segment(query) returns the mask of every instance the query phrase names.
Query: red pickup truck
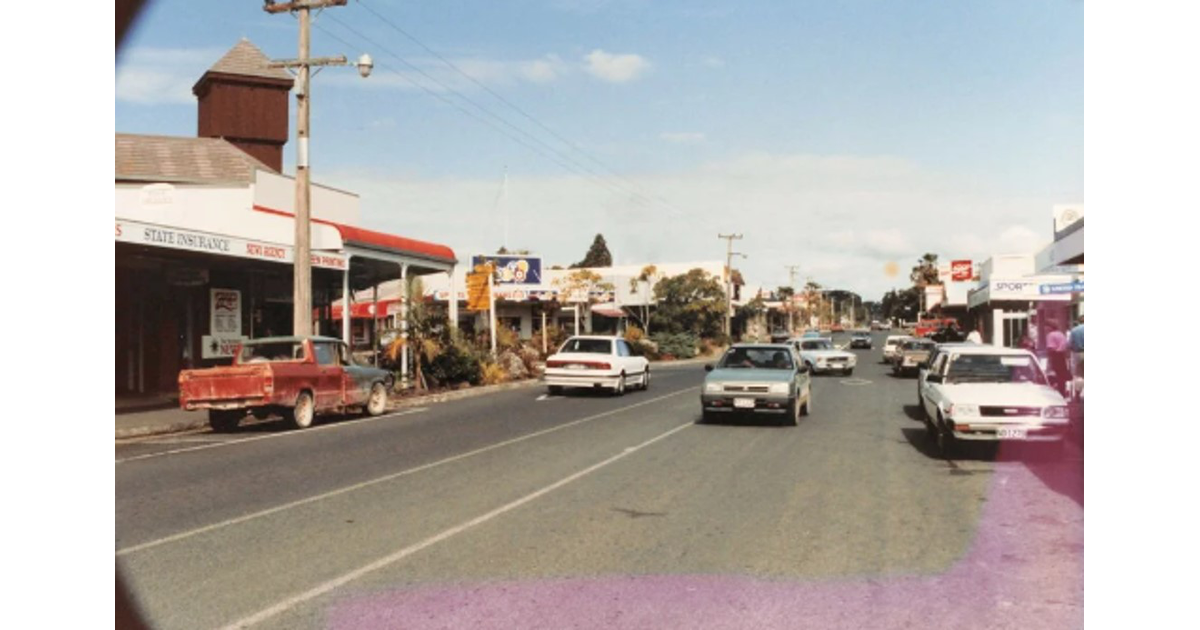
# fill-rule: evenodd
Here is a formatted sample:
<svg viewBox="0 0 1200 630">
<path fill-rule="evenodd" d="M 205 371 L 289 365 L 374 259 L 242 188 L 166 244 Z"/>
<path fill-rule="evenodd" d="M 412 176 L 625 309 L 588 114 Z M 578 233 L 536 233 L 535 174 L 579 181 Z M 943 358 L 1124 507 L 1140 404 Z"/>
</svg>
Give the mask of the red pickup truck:
<svg viewBox="0 0 1200 630">
<path fill-rule="evenodd" d="M 393 375 L 388 371 L 355 363 L 345 343 L 338 339 L 310 336 L 306 337 L 274 337 L 245 342 L 236 350 L 233 365 L 182 371 L 179 376 L 180 406 L 186 410 L 208 409 L 210 427 L 217 432 L 233 431 L 248 412 L 261 419 L 277 412 L 297 428 L 311 427 L 316 413 L 361 408 L 369 415 L 379 415 L 385 411 L 388 393 L 393 386 Z"/>
</svg>

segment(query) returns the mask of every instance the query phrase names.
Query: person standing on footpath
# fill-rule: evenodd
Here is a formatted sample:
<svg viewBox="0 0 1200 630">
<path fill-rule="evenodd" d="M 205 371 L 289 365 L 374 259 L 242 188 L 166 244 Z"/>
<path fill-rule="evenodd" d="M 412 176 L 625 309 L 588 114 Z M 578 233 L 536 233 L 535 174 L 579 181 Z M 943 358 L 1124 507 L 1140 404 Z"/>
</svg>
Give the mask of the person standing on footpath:
<svg viewBox="0 0 1200 630">
<path fill-rule="evenodd" d="M 1046 338 L 1046 345 L 1050 369 L 1054 374 L 1054 386 L 1062 395 L 1067 396 L 1066 385 L 1071 377 L 1068 362 L 1068 353 L 1069 349 L 1066 335 L 1057 323 L 1051 323 Z"/>
</svg>

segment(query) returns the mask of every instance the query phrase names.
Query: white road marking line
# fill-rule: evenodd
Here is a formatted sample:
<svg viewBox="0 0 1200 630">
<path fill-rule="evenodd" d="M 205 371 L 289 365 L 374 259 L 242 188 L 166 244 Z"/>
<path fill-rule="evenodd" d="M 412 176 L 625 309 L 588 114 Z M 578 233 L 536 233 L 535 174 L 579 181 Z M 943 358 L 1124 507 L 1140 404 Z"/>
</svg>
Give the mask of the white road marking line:
<svg viewBox="0 0 1200 630">
<path fill-rule="evenodd" d="M 694 426 L 694 422 L 688 422 L 591 466 L 491 511 L 421 541 L 341 576 L 328 581 L 300 594 L 295 595 L 259 612 L 224 626 L 228 629 L 252 626 L 298 605 L 327 593 L 361 577 L 396 563 L 409 556 L 524 505 L 585 476 L 624 458 L 637 451 L 687 428 Z"/>
<path fill-rule="evenodd" d="M 329 430 L 347 426 L 355 426 L 374 421 L 403 416 L 425 411 L 429 408 L 418 407 L 370 418 L 357 419 L 351 422 L 339 422 L 327 425 L 321 425 L 301 430 L 288 431 L 238 439 L 234 436 L 229 436 L 236 439 L 227 439 L 217 438 L 211 443 L 196 447 L 176 449 L 130 457 L 116 460 L 117 464 L 212 448 L 247 443 L 265 439 L 290 437 L 304 435 L 324 430 Z M 137 443 L 155 443 L 151 440 Z"/>
<path fill-rule="evenodd" d="M 485 447 L 409 469 L 274 507 L 155 540 L 121 549 L 116 552 L 117 557 L 145 550 L 269 515 L 357 490 L 450 463 L 567 428 L 659 401 L 698 389 L 700 387 L 692 387 L 627 406 L 612 410 L 501 442 Z"/>
</svg>

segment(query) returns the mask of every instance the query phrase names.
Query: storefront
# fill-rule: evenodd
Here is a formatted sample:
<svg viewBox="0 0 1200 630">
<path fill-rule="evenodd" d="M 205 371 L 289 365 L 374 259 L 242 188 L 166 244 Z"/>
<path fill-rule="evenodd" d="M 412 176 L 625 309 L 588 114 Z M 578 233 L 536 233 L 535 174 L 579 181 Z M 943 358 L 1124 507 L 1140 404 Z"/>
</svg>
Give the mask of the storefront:
<svg viewBox="0 0 1200 630">
<path fill-rule="evenodd" d="M 166 143 L 189 152 L 215 153 L 242 166 L 224 174 L 225 182 L 153 182 L 152 173 L 123 174 L 118 170 L 116 189 L 116 391 L 118 396 L 174 392 L 179 370 L 228 362 L 237 343 L 248 338 L 292 334 L 293 218 L 290 213 L 292 180 L 267 170 L 232 145 L 220 146 L 218 140 L 183 138 Z M 332 303 L 352 293 L 401 277 L 452 271 L 456 262 L 453 251 L 444 246 L 367 230 L 330 219 L 355 220 L 359 211 L 357 195 L 314 186 L 311 263 L 315 332 L 353 341 L 351 328 L 334 318 Z M 162 138 L 126 136 L 118 144 L 118 169 L 123 151 L 162 149 Z"/>
</svg>

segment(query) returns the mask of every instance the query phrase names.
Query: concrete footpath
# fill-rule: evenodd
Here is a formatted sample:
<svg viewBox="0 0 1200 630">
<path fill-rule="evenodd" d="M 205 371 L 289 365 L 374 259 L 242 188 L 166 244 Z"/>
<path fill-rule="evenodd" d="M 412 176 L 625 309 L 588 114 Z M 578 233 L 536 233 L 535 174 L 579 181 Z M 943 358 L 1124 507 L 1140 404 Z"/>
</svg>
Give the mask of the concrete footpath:
<svg viewBox="0 0 1200 630">
<path fill-rule="evenodd" d="M 187 411 L 161 402 L 148 408 L 118 409 L 115 418 L 115 440 L 137 438 L 207 429 L 208 425 L 207 413 L 202 411 Z M 388 403 L 388 411 L 409 407 L 421 406 L 515 389 L 531 388 L 543 384 L 538 377 L 524 380 L 495 385 L 471 387 L 418 396 L 393 394 Z M 716 356 L 677 361 L 651 362 L 656 366 L 678 366 L 700 364 L 716 360 Z"/>
</svg>

